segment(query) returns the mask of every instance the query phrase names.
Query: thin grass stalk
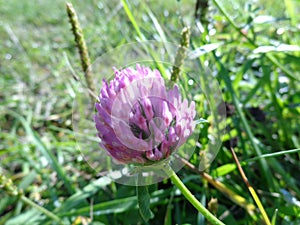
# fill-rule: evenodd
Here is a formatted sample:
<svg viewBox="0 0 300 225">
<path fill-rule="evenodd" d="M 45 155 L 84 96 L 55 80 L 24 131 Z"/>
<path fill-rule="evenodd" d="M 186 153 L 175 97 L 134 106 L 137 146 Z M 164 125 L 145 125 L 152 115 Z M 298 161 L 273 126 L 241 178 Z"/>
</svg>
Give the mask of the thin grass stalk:
<svg viewBox="0 0 300 225">
<path fill-rule="evenodd" d="M 181 33 L 181 39 L 180 44 L 176 53 L 175 60 L 172 70 L 171 77 L 171 81 L 173 84 L 178 81 L 181 72 L 181 68 L 187 55 L 187 50 L 189 47 L 190 38 L 190 34 L 191 32 L 189 27 L 184 27 Z"/>
<path fill-rule="evenodd" d="M 245 173 L 244 172 L 236 155 L 233 148 L 230 148 L 232 154 L 242 178 L 248 189 L 255 202 L 261 213 L 266 225 L 272 225 L 264 208 L 255 190 L 251 185 L 248 180 Z"/>
<path fill-rule="evenodd" d="M 94 94 L 96 89 L 94 84 L 93 81 L 92 69 L 89 55 L 86 43 L 84 37 L 83 32 L 81 27 L 75 10 L 72 4 L 70 3 L 66 3 L 66 9 L 69 19 L 69 21 L 71 25 L 71 29 L 74 36 L 77 48 L 80 56 L 81 62 L 81 66 L 85 76 L 86 82 L 92 102 L 96 101 L 95 100 Z"/>
</svg>

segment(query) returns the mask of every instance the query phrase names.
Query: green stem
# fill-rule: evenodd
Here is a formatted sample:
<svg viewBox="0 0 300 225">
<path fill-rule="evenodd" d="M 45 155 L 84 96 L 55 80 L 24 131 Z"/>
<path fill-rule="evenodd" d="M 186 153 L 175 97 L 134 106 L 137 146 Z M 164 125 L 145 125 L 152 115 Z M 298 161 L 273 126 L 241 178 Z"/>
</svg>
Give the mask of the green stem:
<svg viewBox="0 0 300 225">
<path fill-rule="evenodd" d="M 184 184 L 181 180 L 172 169 L 169 165 L 168 167 L 164 169 L 166 173 L 170 176 L 170 178 L 172 181 L 185 197 L 198 211 L 199 212 L 212 224 L 215 225 L 226 225 L 217 218 L 200 203 L 196 198 L 189 190 Z"/>
<path fill-rule="evenodd" d="M 36 209 L 41 212 L 54 221 L 55 221 L 59 224 L 63 225 L 65 223 L 62 223 L 60 218 L 48 210 L 38 205 L 28 198 L 26 196 L 22 195 L 21 194 L 20 198 L 23 202 L 32 207 Z"/>
</svg>

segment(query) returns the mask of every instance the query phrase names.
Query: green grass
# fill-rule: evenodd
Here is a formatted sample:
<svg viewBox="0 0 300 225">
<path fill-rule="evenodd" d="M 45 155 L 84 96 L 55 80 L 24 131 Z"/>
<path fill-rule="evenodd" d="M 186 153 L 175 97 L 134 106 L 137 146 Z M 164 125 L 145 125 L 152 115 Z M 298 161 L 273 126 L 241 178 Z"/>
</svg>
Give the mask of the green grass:
<svg viewBox="0 0 300 225">
<path fill-rule="evenodd" d="M 228 147 L 228 141 L 236 139 L 234 147 L 249 181 L 257 192 L 270 219 L 277 209 L 276 224 L 300 224 L 300 177 L 299 173 L 300 147 L 300 51 L 288 50 L 300 46 L 299 25 L 300 2 L 287 0 L 259 1 L 250 3 L 242 0 L 224 1 L 217 8 L 218 1 L 212 1 L 205 17 L 209 23 L 204 25 L 204 34 L 200 33 L 195 24 L 194 13 L 195 1 L 151 1 L 147 4 L 142 1 L 127 1 L 127 8 L 123 7 L 121 1 L 72 1 L 82 26 L 92 62 L 104 53 L 124 44 L 144 40 L 168 41 L 179 45 L 181 31 L 186 23 L 192 27 L 191 50 L 199 48 L 209 49 L 207 44 L 220 43 L 219 47 L 200 56 L 194 61 L 201 65 L 206 65 L 211 73 L 218 80 L 226 106 L 234 108 L 234 113 L 227 116 L 227 126 L 223 144 L 215 159 L 205 171 L 246 200 L 247 204 L 255 204 L 234 163 Z M 75 96 L 82 96 L 85 90 L 80 83 L 74 80 L 73 73 L 82 79 L 80 63 L 65 9 L 65 2 L 61 0 L 49 1 L 0 1 L 0 89 L 0 173 L 11 179 L 21 189 L 27 197 L 56 215 L 66 224 L 81 224 L 75 221 L 92 219 L 94 224 L 145 224 L 139 213 L 135 188 L 108 181 L 84 160 L 78 149 L 78 145 L 86 147 L 85 151 L 98 155 L 94 139 L 95 129 L 76 140 L 72 125 L 73 102 L 77 100 L 76 112 L 86 115 L 87 102 Z M 257 208 L 252 215 L 194 171 L 184 167 L 178 174 L 197 198 L 227 224 L 263 224 L 262 217 Z M 154 217 L 148 224 L 204 224 L 203 219 L 168 180 L 149 186 L 151 207 Z M 56 224 L 46 216 L 17 198 L 9 195 L 0 185 L 0 224 Z M 210 121 L 208 101 L 198 89 L 201 85 L 190 86 L 185 83 L 190 79 L 184 76 L 180 80 L 180 85 L 187 90 L 186 95 L 194 98 L 198 105 L 197 112 Z M 203 124 L 199 139 L 203 149 L 197 148 L 189 161 L 198 168 L 199 157 L 207 147 L 207 133 L 212 131 L 209 125 Z M 104 68 L 104 64 L 95 64 L 94 75 L 102 78 L 105 72 L 112 73 L 111 68 Z M 126 62 L 126 55 L 112 55 L 106 61 Z M 267 47 L 281 44 L 291 45 L 276 52 L 269 52 Z M 273 16 L 271 21 L 262 24 L 263 15 Z M 199 71 L 200 77 L 192 78 L 205 81 L 204 71 Z M 217 199 L 217 209 L 212 208 L 212 199 Z M 268 52 L 254 52 L 259 47 Z M 91 123 L 91 118 L 87 116 L 84 120 Z M 93 166 L 102 165 L 100 161 Z M 169 49 L 174 53 L 176 49 Z"/>
</svg>

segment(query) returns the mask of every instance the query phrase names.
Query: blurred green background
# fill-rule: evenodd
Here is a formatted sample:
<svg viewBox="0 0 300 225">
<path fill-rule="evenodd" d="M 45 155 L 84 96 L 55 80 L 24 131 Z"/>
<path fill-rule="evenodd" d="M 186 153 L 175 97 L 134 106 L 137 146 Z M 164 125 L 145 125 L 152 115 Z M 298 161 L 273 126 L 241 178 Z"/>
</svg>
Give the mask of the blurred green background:
<svg viewBox="0 0 300 225">
<path fill-rule="evenodd" d="M 181 30 L 188 24 L 192 28 L 191 49 L 201 48 L 202 53 L 198 60 L 208 66 L 220 84 L 227 110 L 227 125 L 222 147 L 217 157 L 205 172 L 245 199 L 248 204 L 255 204 L 236 167 L 229 148 L 234 147 L 250 183 L 256 190 L 270 218 L 276 215 L 275 224 L 300 224 L 300 179 L 299 158 L 300 138 L 300 2 L 295 0 L 215 1 L 200 1 L 199 9 L 195 0 L 140 1 L 134 0 L 126 2 L 134 18 L 129 19 L 120 1 L 100 0 L 74 1 L 73 5 L 77 12 L 85 37 L 92 62 L 107 51 L 123 44 L 142 40 L 132 22 L 137 24 L 144 39 L 179 43 Z M 88 166 L 78 151 L 72 129 L 72 108 L 78 86 L 72 75 L 73 71 L 82 77 L 79 57 L 70 28 L 65 8 L 65 1 L 58 0 L 48 1 L 34 1 L 0 0 L 0 168 L 0 173 L 11 179 L 30 199 L 58 215 L 65 224 L 146 224 L 139 215 L 134 187 L 108 182 Z M 179 173 L 186 185 L 197 198 L 227 224 L 264 224 L 258 209 L 248 211 L 202 177 L 185 167 Z M 151 198 L 151 208 L 156 216 L 147 224 L 206 224 L 203 218 L 173 186 L 169 180 L 150 186 Z M 0 224 L 55 224 L 45 216 L 4 191 L 0 185 Z M 201 149 L 196 150 L 190 161 L 197 167 Z M 200 140 L 205 141 L 209 127 L 205 127 Z M 217 43 L 214 48 L 210 48 L 212 43 Z M 282 151 L 299 149 L 292 152 Z"/>
</svg>

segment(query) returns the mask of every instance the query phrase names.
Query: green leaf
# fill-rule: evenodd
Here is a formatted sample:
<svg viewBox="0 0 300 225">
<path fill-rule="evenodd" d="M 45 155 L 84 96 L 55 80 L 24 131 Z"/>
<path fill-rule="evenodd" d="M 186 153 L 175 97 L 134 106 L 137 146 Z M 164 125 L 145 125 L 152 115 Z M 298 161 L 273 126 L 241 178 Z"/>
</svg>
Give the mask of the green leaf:
<svg viewBox="0 0 300 225">
<path fill-rule="evenodd" d="M 236 170 L 236 164 L 232 163 L 228 163 L 230 164 L 226 164 L 219 167 L 212 171 L 212 173 L 211 173 L 213 177 L 221 177 L 227 174 L 228 174 L 233 171 Z"/>
<path fill-rule="evenodd" d="M 10 114 L 20 121 L 25 130 L 27 135 L 32 141 L 34 145 L 48 161 L 49 165 L 51 165 L 52 169 L 56 171 L 59 177 L 64 183 L 69 193 L 73 194 L 75 192 L 75 188 L 72 185 L 63 167 L 59 163 L 57 159 L 50 149 L 45 145 L 40 136 L 31 126 L 27 120 L 16 112 L 9 110 Z"/>
<path fill-rule="evenodd" d="M 27 225 L 36 225 L 40 224 L 37 222 L 45 217 L 35 209 L 31 209 L 27 211 L 14 217 L 13 217 L 7 221 L 6 222 L 5 224 L 8 225 L 18 225 L 22 224 Z"/>
<path fill-rule="evenodd" d="M 129 197 L 111 200 L 93 205 L 93 211 L 95 215 L 100 216 L 100 215 L 115 214 L 122 213 L 127 211 L 134 210 L 138 209 L 138 203 L 137 196 L 131 196 L 133 197 Z M 153 207 L 154 206 L 161 204 L 166 204 L 167 200 L 167 197 L 170 195 L 171 189 L 166 189 L 164 190 L 160 190 L 152 193 L 151 196 L 150 203 Z M 66 212 L 64 212 L 58 211 L 58 215 L 61 217 L 66 216 L 86 216 L 90 215 L 90 211 L 91 209 L 90 205 L 86 206 L 80 207 L 73 208 L 73 209 Z"/>
<path fill-rule="evenodd" d="M 148 187 L 146 186 L 137 186 L 137 194 L 139 209 L 140 214 L 142 217 L 146 222 L 150 219 L 154 217 L 154 215 L 152 212 L 150 208 L 150 196 L 148 191 Z"/>
<path fill-rule="evenodd" d="M 253 50 L 253 53 L 256 54 L 260 53 L 277 52 L 292 52 L 296 51 L 296 52 L 300 51 L 300 47 L 297 45 L 279 44 L 281 45 L 275 46 L 260 46 Z"/>
<path fill-rule="evenodd" d="M 25 189 L 33 183 L 36 179 L 37 174 L 36 171 L 33 170 L 24 177 L 19 185 L 18 184 L 19 189 L 23 189 L 23 190 Z"/>
<path fill-rule="evenodd" d="M 65 212 L 71 209 L 76 207 L 79 204 L 85 201 L 85 199 L 86 199 L 95 194 L 101 189 L 102 189 L 113 182 L 108 178 L 106 177 L 102 177 L 98 179 L 94 181 L 93 181 L 82 189 L 78 191 L 67 199 L 60 208 L 57 209 L 57 211 L 61 212 Z"/>
<path fill-rule="evenodd" d="M 284 1 L 285 5 L 286 11 L 288 14 L 290 18 L 291 22 L 291 23 L 293 26 L 297 26 L 297 21 L 299 21 L 297 11 L 298 11 L 297 8 L 296 1 L 290 0 L 286 0 Z"/>
<path fill-rule="evenodd" d="M 209 121 L 205 119 L 201 118 L 195 121 L 196 126 L 198 124 L 206 123 L 209 123 Z"/>
<path fill-rule="evenodd" d="M 188 56 L 191 59 L 195 59 L 203 55 L 215 50 L 220 46 L 223 44 L 221 43 L 213 43 L 211 44 L 207 44 L 195 49 L 196 50 L 191 51 Z"/>
<path fill-rule="evenodd" d="M 272 225 L 276 225 L 276 220 L 278 212 L 278 209 L 275 209 L 274 213 L 272 217 L 272 222 L 271 220 Z"/>
</svg>

